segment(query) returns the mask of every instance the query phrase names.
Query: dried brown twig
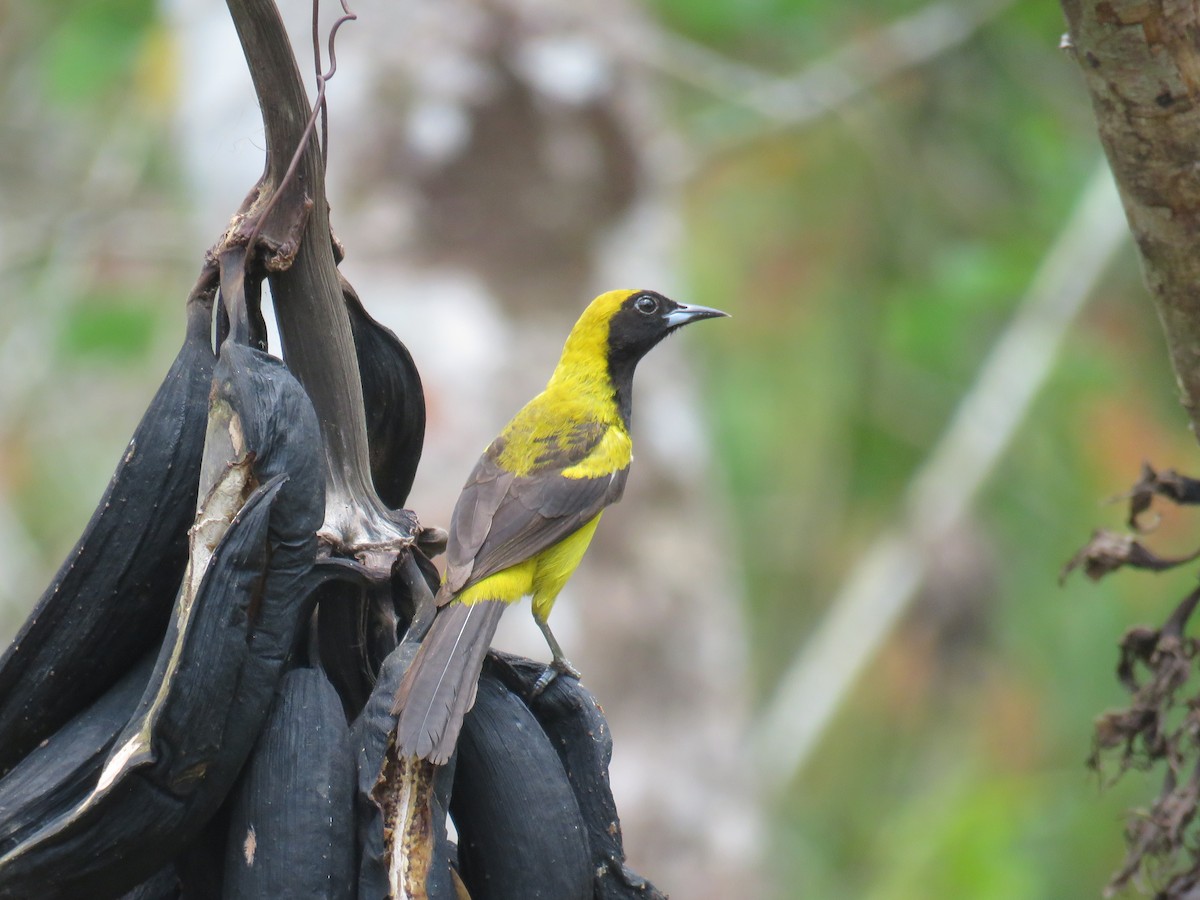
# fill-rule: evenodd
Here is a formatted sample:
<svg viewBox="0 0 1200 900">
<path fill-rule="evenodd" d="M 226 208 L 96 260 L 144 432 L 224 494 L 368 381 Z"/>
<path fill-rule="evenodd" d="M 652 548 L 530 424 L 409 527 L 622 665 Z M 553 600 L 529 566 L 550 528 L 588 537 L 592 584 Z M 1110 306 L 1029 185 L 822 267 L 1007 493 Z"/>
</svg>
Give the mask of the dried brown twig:
<svg viewBox="0 0 1200 900">
<path fill-rule="evenodd" d="M 1105 889 L 1109 897 L 1140 876 L 1164 885 L 1156 896 L 1167 898 L 1185 897 L 1200 881 L 1200 860 L 1191 850 L 1196 838 L 1192 828 L 1200 798 L 1200 694 L 1184 695 L 1200 645 L 1186 630 L 1200 600 L 1200 586 L 1182 600 L 1159 629 L 1139 625 L 1127 630 L 1120 643 L 1116 677 L 1131 696 L 1129 705 L 1098 716 L 1088 766 L 1100 774 L 1115 754 L 1115 772 L 1106 779 L 1111 784 L 1130 769 L 1146 770 L 1164 766 L 1162 788 L 1149 810 L 1131 812 L 1126 825 L 1127 856 Z M 1200 549 L 1177 559 L 1160 557 L 1133 536 L 1102 529 L 1063 567 L 1062 579 L 1078 567 L 1094 581 L 1124 567 L 1162 572 L 1200 559 Z M 1132 530 L 1147 531 L 1140 521 L 1157 496 L 1179 505 L 1197 504 L 1197 481 L 1172 471 L 1160 473 L 1146 463 L 1137 482 L 1124 496 L 1129 502 L 1127 521 Z"/>
</svg>

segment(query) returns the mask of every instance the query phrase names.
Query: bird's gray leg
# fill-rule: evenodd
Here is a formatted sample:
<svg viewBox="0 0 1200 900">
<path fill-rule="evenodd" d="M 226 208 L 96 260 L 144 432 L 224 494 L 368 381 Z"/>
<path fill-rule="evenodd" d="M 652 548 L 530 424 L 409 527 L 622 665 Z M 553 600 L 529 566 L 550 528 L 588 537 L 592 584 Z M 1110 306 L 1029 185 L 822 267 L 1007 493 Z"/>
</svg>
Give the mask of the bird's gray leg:
<svg viewBox="0 0 1200 900">
<path fill-rule="evenodd" d="M 560 673 L 579 680 L 582 675 L 567 658 L 549 626 L 547 621 L 535 615 L 535 620 L 553 654 L 553 658 L 551 664 L 536 681 L 532 690 L 532 695 L 536 697 L 546 689 Z"/>
</svg>

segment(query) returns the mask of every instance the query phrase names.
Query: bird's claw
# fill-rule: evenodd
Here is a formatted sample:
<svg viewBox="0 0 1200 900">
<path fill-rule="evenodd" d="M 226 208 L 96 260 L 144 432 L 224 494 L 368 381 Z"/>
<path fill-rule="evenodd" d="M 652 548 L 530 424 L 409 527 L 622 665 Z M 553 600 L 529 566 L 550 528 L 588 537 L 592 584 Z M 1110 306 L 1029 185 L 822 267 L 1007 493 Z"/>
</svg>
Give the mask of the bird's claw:
<svg viewBox="0 0 1200 900">
<path fill-rule="evenodd" d="M 581 673 L 565 658 L 556 658 L 546 668 L 535 682 L 531 692 L 531 697 L 538 697 L 550 686 L 559 675 L 570 677 L 578 681 L 582 679 Z"/>
</svg>

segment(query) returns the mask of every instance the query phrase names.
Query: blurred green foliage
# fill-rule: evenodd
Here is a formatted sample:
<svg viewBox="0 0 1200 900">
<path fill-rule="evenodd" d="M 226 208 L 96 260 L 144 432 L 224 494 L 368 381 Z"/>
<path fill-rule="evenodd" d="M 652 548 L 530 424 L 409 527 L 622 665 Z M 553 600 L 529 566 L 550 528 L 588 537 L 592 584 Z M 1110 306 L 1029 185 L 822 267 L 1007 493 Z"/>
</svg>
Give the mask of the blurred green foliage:
<svg viewBox="0 0 1200 900">
<path fill-rule="evenodd" d="M 706 160 L 688 189 L 687 297 L 734 313 L 728 326 L 706 332 L 713 422 L 742 540 L 760 697 L 765 699 L 869 541 L 896 518 L 904 489 L 953 414 L 1071 210 L 1099 153 L 1088 99 L 1070 59 L 1055 48 L 1064 25 L 1056 3 L 1020 2 L 1005 9 L 964 43 L 801 128 L 774 129 Z M 924 900 L 1095 897 L 1123 857 L 1122 814 L 1155 794 L 1155 779 L 1133 775 L 1105 792 L 1085 768 L 1094 716 L 1125 699 L 1112 675 L 1119 636 L 1132 623 L 1159 623 L 1195 580 L 1192 570 L 1161 576 L 1125 574 L 1095 586 L 1077 575 L 1059 588 L 1058 570 L 1096 526 L 1121 527 L 1124 509 L 1100 503 L 1134 483 L 1141 458 L 1195 472 L 1195 446 L 1180 410 L 1155 316 L 1127 249 L 1075 325 L 1049 382 L 960 535 L 955 536 L 902 626 L 867 672 L 816 754 L 776 806 L 776 896 Z M 918 2 L 657 2 L 662 22 L 719 52 L 782 75 L 799 72 L 846 44 L 922 7 Z M 1153 546 L 1184 552 L 1196 530 L 1188 514 L 1167 510 Z M 701 117 L 729 101 L 679 87 L 679 108 Z"/>
<path fill-rule="evenodd" d="M 93 296 L 83 298 L 79 310 L 68 320 L 61 334 L 61 351 L 70 359 L 84 357 L 84 362 L 94 362 L 94 357 L 105 357 L 118 360 L 140 358 L 148 351 L 154 338 L 157 318 L 156 309 L 161 298 L 154 297 L 142 305 L 133 304 L 124 296 Z"/>
<path fill-rule="evenodd" d="M 155 0 L 72 0 L 57 5 L 55 22 L 40 56 L 41 72 L 47 96 L 53 103 L 82 104 L 96 100 L 128 80 L 142 48 L 146 30 L 154 22 Z"/>
<path fill-rule="evenodd" d="M 174 64 L 155 0 L 64 0 L 50 4 L 7 4 L 0 18 L 0 147 L 0 311 L 4 316 L 8 401 L 0 408 L 0 480 L 12 508 L 2 512 L 20 519 L 32 543 L 15 551 L 38 578 L 54 569 L 72 545 L 125 446 L 128 435 L 175 352 L 182 324 L 183 304 L 162 302 L 186 289 L 195 258 L 196 240 L 181 223 L 183 188 L 169 139 Z M 0 602 L 0 632 L 8 636 L 24 613 Z M 7 572 L 7 591 L 35 595 L 42 585 L 17 581 L 19 572 Z"/>
</svg>

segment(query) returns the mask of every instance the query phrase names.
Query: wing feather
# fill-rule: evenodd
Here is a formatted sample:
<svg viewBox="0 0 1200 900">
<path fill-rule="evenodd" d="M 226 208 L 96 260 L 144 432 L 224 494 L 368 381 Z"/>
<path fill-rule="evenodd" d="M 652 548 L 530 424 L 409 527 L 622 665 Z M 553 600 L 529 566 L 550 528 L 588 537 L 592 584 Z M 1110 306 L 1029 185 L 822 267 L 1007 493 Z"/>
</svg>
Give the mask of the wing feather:
<svg viewBox="0 0 1200 900">
<path fill-rule="evenodd" d="M 560 475 L 539 478 L 533 483 L 517 478 L 493 517 L 491 530 L 476 559 L 470 581 L 474 582 L 527 559 L 565 538 L 588 522 L 619 497 L 628 472 L 626 468 L 608 476 L 588 479 L 569 479 Z"/>
<path fill-rule="evenodd" d="M 476 557 L 491 529 L 493 517 L 500 508 L 511 489 L 516 476 L 499 468 L 486 454 L 477 464 L 458 499 L 452 516 L 447 551 L 446 592 L 443 601 L 466 585 L 474 570 Z"/>
<path fill-rule="evenodd" d="M 599 448 L 610 425 L 590 422 L 580 424 L 548 446 L 539 448 L 532 471 L 519 476 L 505 470 L 498 461 L 506 446 L 504 438 L 497 439 L 479 460 L 457 502 L 451 522 L 446 583 L 440 602 L 448 602 L 453 595 L 472 584 L 531 557 L 573 533 L 621 497 L 628 473 L 628 465 L 602 476 L 591 478 L 566 478 L 562 472 L 580 464 Z"/>
</svg>

